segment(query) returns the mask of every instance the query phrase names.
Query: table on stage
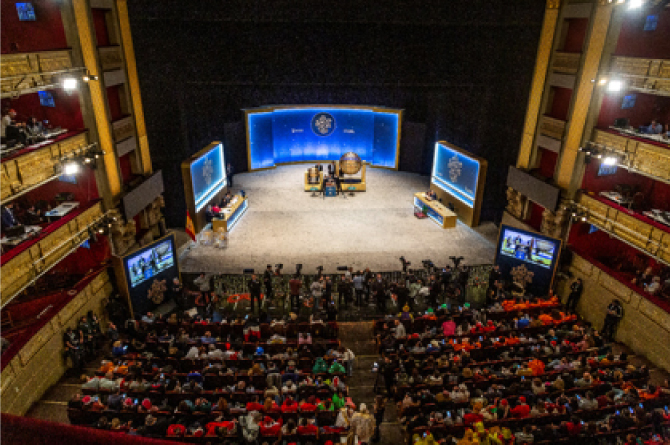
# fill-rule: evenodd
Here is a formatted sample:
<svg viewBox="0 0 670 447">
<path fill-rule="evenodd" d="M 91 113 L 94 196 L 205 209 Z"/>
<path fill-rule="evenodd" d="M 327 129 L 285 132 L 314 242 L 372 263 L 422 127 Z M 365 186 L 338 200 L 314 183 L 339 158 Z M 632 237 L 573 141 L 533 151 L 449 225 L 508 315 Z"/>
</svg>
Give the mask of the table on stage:
<svg viewBox="0 0 670 447">
<path fill-rule="evenodd" d="M 437 200 L 431 200 L 427 199 L 425 193 L 421 192 L 414 195 L 414 206 L 425 212 L 426 215 L 443 228 L 451 228 L 456 227 L 457 215 Z"/>
<path fill-rule="evenodd" d="M 212 229 L 215 231 L 221 230 L 227 232 L 231 230 L 248 208 L 248 200 L 239 195 L 235 195 L 231 201 L 231 203 L 228 208 L 224 208 L 219 216 L 212 219 Z"/>
</svg>

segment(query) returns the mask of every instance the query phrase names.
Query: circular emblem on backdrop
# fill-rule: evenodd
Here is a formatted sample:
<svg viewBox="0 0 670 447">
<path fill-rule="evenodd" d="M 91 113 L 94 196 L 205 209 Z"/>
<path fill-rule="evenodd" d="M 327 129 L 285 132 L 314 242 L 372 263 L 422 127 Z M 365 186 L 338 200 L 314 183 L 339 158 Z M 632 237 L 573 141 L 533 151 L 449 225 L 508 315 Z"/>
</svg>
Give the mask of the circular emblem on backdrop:
<svg viewBox="0 0 670 447">
<path fill-rule="evenodd" d="M 330 135 L 334 132 L 335 128 L 335 119 L 330 113 L 320 112 L 315 115 L 312 119 L 311 126 L 312 130 L 316 135 L 324 137 Z"/>
</svg>

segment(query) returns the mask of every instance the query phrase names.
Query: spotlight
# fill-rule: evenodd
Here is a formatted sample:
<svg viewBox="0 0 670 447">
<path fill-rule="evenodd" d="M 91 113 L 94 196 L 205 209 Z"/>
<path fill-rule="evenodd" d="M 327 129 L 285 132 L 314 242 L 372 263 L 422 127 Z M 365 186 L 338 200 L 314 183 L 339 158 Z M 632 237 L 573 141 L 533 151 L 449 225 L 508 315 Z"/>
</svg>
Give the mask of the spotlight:
<svg viewBox="0 0 670 447">
<path fill-rule="evenodd" d="M 628 9 L 633 10 L 631 9 L 636 9 L 641 8 L 644 2 L 643 0 L 630 0 Z"/>
<path fill-rule="evenodd" d="M 63 79 L 63 88 L 67 90 L 72 90 L 76 88 L 78 84 L 78 83 L 77 79 L 70 77 Z"/>
<path fill-rule="evenodd" d="M 617 161 L 617 158 L 612 156 L 608 156 L 603 159 L 602 164 L 606 166 L 612 166 L 616 165 Z"/>
<path fill-rule="evenodd" d="M 68 161 L 63 167 L 63 173 L 66 175 L 74 175 L 78 174 L 81 170 L 80 166 L 77 162 L 73 161 Z"/>
<path fill-rule="evenodd" d="M 586 216 L 582 216 L 581 220 L 584 222 L 588 221 L 587 220 L 587 217 Z"/>
<path fill-rule="evenodd" d="M 622 90 L 623 88 L 623 81 L 614 79 L 615 80 L 610 80 L 606 89 L 610 92 L 618 92 Z"/>
<path fill-rule="evenodd" d="M 602 86 L 603 85 L 607 84 L 608 80 L 605 76 L 604 78 L 601 78 L 598 82 L 598 84 Z"/>
</svg>

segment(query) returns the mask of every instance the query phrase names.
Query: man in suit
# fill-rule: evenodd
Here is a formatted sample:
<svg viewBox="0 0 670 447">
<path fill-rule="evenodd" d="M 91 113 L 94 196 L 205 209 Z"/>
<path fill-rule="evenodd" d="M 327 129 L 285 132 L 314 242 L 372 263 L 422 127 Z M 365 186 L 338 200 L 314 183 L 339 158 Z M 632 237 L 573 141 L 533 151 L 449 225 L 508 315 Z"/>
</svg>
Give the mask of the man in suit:
<svg viewBox="0 0 670 447">
<path fill-rule="evenodd" d="M 228 163 L 226 167 L 226 171 L 228 182 L 229 187 L 233 187 L 233 178 L 234 172 L 230 163 Z"/>
<path fill-rule="evenodd" d="M 259 304 L 259 309 L 260 311 L 261 289 L 261 285 L 256 275 L 252 275 L 248 283 L 248 287 L 250 295 L 250 300 L 251 314 L 255 313 L 254 312 L 254 300 L 258 300 Z"/>
<path fill-rule="evenodd" d="M 214 218 L 214 214 L 212 205 L 207 205 L 205 215 L 206 221 L 207 223 L 211 223 L 213 218 Z"/>
<path fill-rule="evenodd" d="M 264 273 L 263 279 L 265 290 L 266 299 L 271 299 L 273 296 L 273 291 L 272 276 L 273 278 L 272 265 L 267 263 L 266 269 Z"/>
<path fill-rule="evenodd" d="M 335 168 L 334 167 L 334 162 L 328 164 L 328 175 L 330 176 L 334 175 Z"/>
<path fill-rule="evenodd" d="M 382 278 L 381 274 L 377 274 L 376 279 L 372 282 L 371 286 L 371 290 L 375 299 L 377 305 L 377 309 L 381 311 L 386 311 L 386 285 Z"/>
<path fill-rule="evenodd" d="M 15 217 L 13 213 L 13 203 L 9 203 L 2 208 L 1 215 L 1 221 L 3 229 L 6 228 L 11 228 L 20 225 L 20 223 Z"/>
</svg>

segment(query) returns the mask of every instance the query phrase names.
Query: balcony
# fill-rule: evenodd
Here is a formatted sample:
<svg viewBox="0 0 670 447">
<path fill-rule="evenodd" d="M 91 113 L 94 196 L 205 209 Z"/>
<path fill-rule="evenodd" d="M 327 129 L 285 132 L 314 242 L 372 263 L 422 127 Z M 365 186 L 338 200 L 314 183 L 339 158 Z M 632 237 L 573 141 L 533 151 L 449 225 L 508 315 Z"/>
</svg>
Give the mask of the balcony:
<svg viewBox="0 0 670 447">
<path fill-rule="evenodd" d="M 51 143 L 38 148 L 30 147 L 25 148 L 5 158 L 2 162 L 2 168 L 0 172 L 0 198 L 2 202 L 9 201 L 15 196 L 56 177 L 56 167 L 60 159 L 70 153 L 89 144 L 87 131 L 76 131 L 67 133 L 57 138 Z"/>
<path fill-rule="evenodd" d="M 8 54 L 2 55 L 2 62 L 0 65 L 0 76 L 3 80 L 0 90 L 2 98 L 10 97 L 23 90 L 34 89 L 51 85 L 54 81 L 53 76 L 48 73 L 70 69 L 72 68 L 72 58 L 70 50 L 53 51 L 32 53 Z"/>
<path fill-rule="evenodd" d="M 605 198 L 587 194 L 581 194 L 577 202 L 579 207 L 586 212 L 587 222 L 598 227 L 634 247 L 663 262 L 670 264 L 670 227 L 665 226 L 645 216 L 629 210 Z"/>
<path fill-rule="evenodd" d="M 660 142 L 652 141 L 644 138 L 623 134 L 614 130 L 595 129 L 593 134 L 592 141 L 612 149 L 623 157 L 623 164 L 631 168 L 631 170 L 640 174 L 658 179 L 662 181 L 670 182 L 670 145 Z"/>
<path fill-rule="evenodd" d="M 554 55 L 554 58 L 552 66 L 552 70 L 555 72 L 574 75 L 578 72 L 581 59 L 581 53 L 573 53 L 561 52 L 557 51 Z"/>
<path fill-rule="evenodd" d="M 613 56 L 610 73 L 620 75 L 627 79 L 631 88 L 651 93 L 661 94 L 666 96 L 670 96 L 670 60 L 639 58 L 619 56 Z"/>
<path fill-rule="evenodd" d="M 117 120 L 112 123 L 112 129 L 115 142 L 120 142 L 134 136 L 134 125 L 133 120 L 131 116 L 127 116 L 118 120 Z"/>
<path fill-rule="evenodd" d="M 69 253 L 81 245 L 89 236 L 87 229 L 93 223 L 103 216 L 103 212 L 101 203 L 96 203 L 89 207 L 74 211 L 57 221 L 45 227 L 37 238 L 27 240 L 2 255 L 0 273 L 2 280 L 0 287 L 0 306 L 4 306 L 36 279 L 51 268 Z"/>
<path fill-rule="evenodd" d="M 553 138 L 557 140 L 562 140 L 564 135 L 566 125 L 566 121 L 561 120 L 550 117 L 546 115 L 542 117 L 540 124 L 540 134 Z"/>
<path fill-rule="evenodd" d="M 123 61 L 121 47 L 117 45 L 112 46 L 99 47 L 98 49 L 101 67 L 103 71 L 115 70 L 123 67 Z"/>
</svg>

